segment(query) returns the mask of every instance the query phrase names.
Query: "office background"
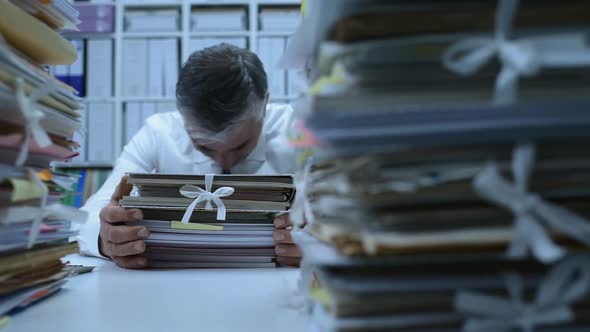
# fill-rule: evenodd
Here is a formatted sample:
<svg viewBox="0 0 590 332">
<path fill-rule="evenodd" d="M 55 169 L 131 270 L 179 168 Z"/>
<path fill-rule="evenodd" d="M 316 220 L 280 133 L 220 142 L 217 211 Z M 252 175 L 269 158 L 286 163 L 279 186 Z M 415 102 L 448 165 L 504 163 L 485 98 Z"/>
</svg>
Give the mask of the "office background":
<svg viewBox="0 0 590 332">
<path fill-rule="evenodd" d="M 81 176 L 78 188 L 83 195 L 72 199 L 71 205 L 79 206 L 100 187 L 108 175 L 117 157 L 125 145 L 142 126 L 146 118 L 156 113 L 175 111 L 175 86 L 180 66 L 186 61 L 192 52 L 220 43 L 227 43 L 250 49 L 258 54 L 264 65 L 269 79 L 270 101 L 274 103 L 288 103 L 303 91 L 304 84 L 299 73 L 277 69 L 276 63 L 286 47 L 287 39 L 295 30 L 301 19 L 300 1 L 288 0 L 137 0 L 115 1 L 96 0 L 92 1 L 76 1 L 82 23 L 78 26 L 81 31 L 65 34 L 78 50 L 78 61 L 68 66 L 52 66 L 51 70 L 55 76 L 78 90 L 86 106 L 82 114 L 83 130 L 74 139 L 81 144 L 81 154 L 70 162 L 55 164 L 63 171 Z"/>
</svg>

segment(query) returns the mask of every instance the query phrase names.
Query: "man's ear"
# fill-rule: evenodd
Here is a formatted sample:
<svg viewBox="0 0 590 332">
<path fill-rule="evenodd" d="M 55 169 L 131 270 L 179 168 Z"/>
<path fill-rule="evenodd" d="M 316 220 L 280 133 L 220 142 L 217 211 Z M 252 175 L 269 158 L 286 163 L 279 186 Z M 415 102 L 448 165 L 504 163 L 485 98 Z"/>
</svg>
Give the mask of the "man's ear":
<svg viewBox="0 0 590 332">
<path fill-rule="evenodd" d="M 263 118 L 265 117 L 267 110 L 268 103 L 269 99 L 269 92 L 266 92 L 263 106 L 262 117 Z"/>
</svg>

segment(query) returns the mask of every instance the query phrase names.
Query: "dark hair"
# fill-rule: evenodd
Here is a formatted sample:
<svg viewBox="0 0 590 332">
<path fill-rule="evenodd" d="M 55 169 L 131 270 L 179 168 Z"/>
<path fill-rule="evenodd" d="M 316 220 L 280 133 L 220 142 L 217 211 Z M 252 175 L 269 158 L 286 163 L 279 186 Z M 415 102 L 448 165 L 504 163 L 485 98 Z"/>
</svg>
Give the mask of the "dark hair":
<svg viewBox="0 0 590 332">
<path fill-rule="evenodd" d="M 202 128 L 215 132 L 219 132 L 223 130 L 237 118 L 245 113 L 253 103 L 265 99 L 268 88 L 267 77 L 262 63 L 256 54 L 248 50 L 231 45 L 223 43 L 193 53 L 182 67 L 176 87 L 177 107 L 182 114 L 197 122 Z"/>
</svg>

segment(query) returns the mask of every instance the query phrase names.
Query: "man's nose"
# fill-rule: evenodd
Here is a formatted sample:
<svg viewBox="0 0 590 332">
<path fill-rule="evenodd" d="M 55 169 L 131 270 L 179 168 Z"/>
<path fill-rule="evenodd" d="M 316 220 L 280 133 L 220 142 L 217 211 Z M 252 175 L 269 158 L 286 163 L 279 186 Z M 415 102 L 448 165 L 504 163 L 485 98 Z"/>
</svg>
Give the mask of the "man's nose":
<svg viewBox="0 0 590 332">
<path fill-rule="evenodd" d="M 232 154 L 228 153 L 220 153 L 216 156 L 215 160 L 220 167 L 225 171 L 228 171 L 233 167 L 235 163 L 235 159 Z"/>
</svg>

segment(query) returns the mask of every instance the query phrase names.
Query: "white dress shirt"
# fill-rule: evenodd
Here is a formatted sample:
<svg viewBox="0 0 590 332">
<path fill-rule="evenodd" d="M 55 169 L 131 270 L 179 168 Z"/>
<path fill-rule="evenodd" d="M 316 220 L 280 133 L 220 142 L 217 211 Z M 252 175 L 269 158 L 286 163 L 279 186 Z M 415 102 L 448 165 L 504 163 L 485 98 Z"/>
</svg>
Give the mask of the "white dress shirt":
<svg viewBox="0 0 590 332">
<path fill-rule="evenodd" d="M 182 116 L 177 112 L 168 112 L 154 115 L 148 118 L 145 124 L 124 148 L 123 152 L 116 162 L 112 173 L 97 193 L 90 198 L 81 209 L 88 212 L 89 216 L 86 224 L 80 226 L 78 239 L 81 253 L 87 255 L 101 257 L 98 248 L 98 240 L 100 225 L 99 215 L 100 211 L 109 201 L 122 176 L 129 172 L 142 173 L 150 172 L 184 174 L 219 174 L 223 171 L 214 161 L 194 148 L 190 139 L 184 128 Z M 288 105 L 278 105 L 268 104 L 262 131 L 257 145 L 247 158 L 231 169 L 231 173 L 238 174 L 291 174 L 295 172 L 296 164 L 295 150 L 288 145 L 287 135 L 293 114 L 292 108 Z"/>
</svg>

